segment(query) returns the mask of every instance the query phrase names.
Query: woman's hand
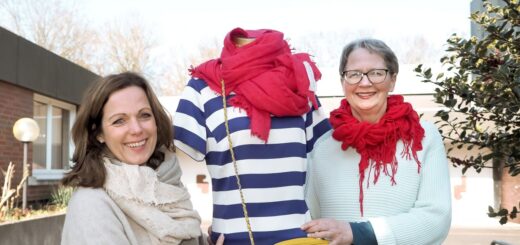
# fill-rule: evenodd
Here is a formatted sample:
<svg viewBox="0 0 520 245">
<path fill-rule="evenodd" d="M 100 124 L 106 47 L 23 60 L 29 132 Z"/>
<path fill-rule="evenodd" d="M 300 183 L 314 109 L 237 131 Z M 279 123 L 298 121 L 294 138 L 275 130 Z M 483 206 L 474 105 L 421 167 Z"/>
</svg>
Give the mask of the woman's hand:
<svg viewBox="0 0 520 245">
<path fill-rule="evenodd" d="M 224 245 L 224 235 L 222 234 L 221 233 L 217 240 L 215 244 L 216 245 Z"/>
<path fill-rule="evenodd" d="M 224 245 L 224 235 L 222 234 L 221 233 L 217 240 L 215 244 L 212 242 L 211 237 L 212 230 L 211 228 L 211 224 L 208 228 L 208 232 L 207 243 L 210 245 Z"/>
<path fill-rule="evenodd" d="M 351 244 L 353 240 L 352 230 L 349 223 L 345 222 L 338 221 L 334 219 L 326 218 L 321 219 L 313 220 L 304 224 L 301 229 L 308 233 L 308 237 L 325 239 L 330 241 L 329 245 L 336 245 Z"/>
</svg>

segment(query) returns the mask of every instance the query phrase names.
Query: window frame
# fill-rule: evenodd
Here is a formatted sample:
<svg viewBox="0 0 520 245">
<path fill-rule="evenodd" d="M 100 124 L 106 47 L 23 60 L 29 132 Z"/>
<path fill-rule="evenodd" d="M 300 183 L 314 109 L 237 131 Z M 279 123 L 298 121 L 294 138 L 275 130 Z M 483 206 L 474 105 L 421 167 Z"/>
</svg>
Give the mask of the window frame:
<svg viewBox="0 0 520 245">
<path fill-rule="evenodd" d="M 41 184 L 40 182 L 60 180 L 69 169 L 52 169 L 52 151 L 53 129 L 52 117 L 53 115 L 53 108 L 56 107 L 68 111 L 69 128 L 65 130 L 69 131 L 68 138 L 68 161 L 64 161 L 64 164 L 68 164 L 68 166 L 72 166 L 73 164 L 71 160 L 74 150 L 74 145 L 70 133 L 76 117 L 76 105 L 65 102 L 42 95 L 34 93 L 33 96 L 33 102 L 37 102 L 46 105 L 47 109 L 46 114 L 46 134 L 47 136 L 45 140 L 45 169 L 32 169 L 32 175 L 29 184 Z"/>
</svg>

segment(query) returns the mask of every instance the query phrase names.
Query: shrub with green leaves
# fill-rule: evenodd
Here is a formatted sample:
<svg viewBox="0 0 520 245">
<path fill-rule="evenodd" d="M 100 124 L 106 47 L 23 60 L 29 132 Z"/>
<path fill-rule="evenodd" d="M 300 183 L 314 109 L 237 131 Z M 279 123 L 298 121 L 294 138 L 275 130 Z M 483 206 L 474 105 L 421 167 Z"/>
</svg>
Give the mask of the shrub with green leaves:
<svg viewBox="0 0 520 245">
<path fill-rule="evenodd" d="M 424 82 L 437 85 L 434 96 L 437 103 L 442 104 L 446 109 L 437 112 L 435 116 L 439 118 L 437 123 L 444 138 L 451 142 L 448 153 L 455 148 L 472 150 L 463 159 L 448 155 L 454 165 L 462 167 L 463 174 L 472 167 L 478 174 L 484 168 L 506 169 L 511 176 L 517 176 L 520 172 L 520 7 L 519 0 L 501 0 L 497 6 L 487 0 L 483 0 L 483 11 L 478 11 L 471 14 L 471 20 L 479 26 L 483 32 L 482 37 L 473 36 L 467 40 L 454 33 L 447 41 L 446 55 L 440 61 L 447 72 L 433 75 L 431 69 L 419 65 L 415 70 Z M 500 223 L 505 224 L 509 218 L 516 218 L 519 209 L 515 206 L 511 211 L 504 209 L 496 211 L 490 206 L 488 216 L 493 217 L 501 216 Z"/>
</svg>

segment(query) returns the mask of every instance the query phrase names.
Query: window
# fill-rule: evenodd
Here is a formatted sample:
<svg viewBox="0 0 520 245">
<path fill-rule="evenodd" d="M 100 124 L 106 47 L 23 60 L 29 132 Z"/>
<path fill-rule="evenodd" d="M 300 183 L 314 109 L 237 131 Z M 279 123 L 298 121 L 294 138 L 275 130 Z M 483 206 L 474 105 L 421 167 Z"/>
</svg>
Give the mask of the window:
<svg viewBox="0 0 520 245">
<path fill-rule="evenodd" d="M 33 116 L 40 128 L 40 135 L 33 143 L 33 156 L 32 175 L 37 181 L 44 180 L 57 180 L 62 178 L 65 171 L 69 169 L 71 164 L 70 159 L 72 158 L 73 146 L 70 131 L 75 117 L 76 109 L 75 105 L 70 104 L 37 94 L 34 94 L 33 103 Z"/>
</svg>

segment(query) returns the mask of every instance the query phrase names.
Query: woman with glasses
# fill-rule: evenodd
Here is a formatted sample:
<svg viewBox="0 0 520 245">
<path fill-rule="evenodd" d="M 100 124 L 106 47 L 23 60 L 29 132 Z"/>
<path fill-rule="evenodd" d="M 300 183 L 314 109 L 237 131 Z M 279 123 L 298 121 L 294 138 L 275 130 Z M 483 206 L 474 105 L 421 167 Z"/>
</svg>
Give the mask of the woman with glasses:
<svg viewBox="0 0 520 245">
<path fill-rule="evenodd" d="M 309 236 L 330 240 L 332 244 L 441 244 L 448 234 L 451 220 L 451 200 L 448 164 L 442 139 L 437 129 L 433 124 L 419 120 L 419 116 L 409 103 L 405 102 L 402 95 L 389 95 L 396 83 L 398 71 L 398 61 L 392 50 L 383 41 L 372 39 L 361 39 L 348 44 L 343 51 L 340 62 L 339 71 L 345 96 L 339 108 L 331 112 L 329 119 L 334 130 L 316 142 L 315 149 L 311 154 L 307 180 L 307 201 L 314 220 L 301 227 Z"/>
</svg>

